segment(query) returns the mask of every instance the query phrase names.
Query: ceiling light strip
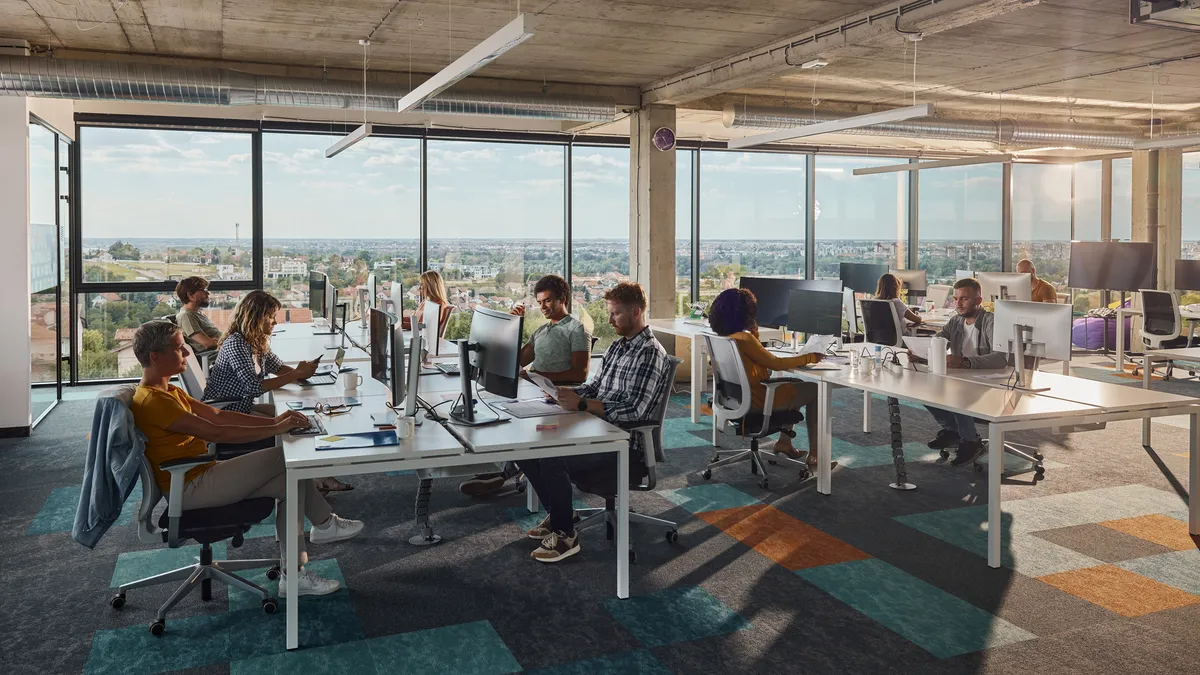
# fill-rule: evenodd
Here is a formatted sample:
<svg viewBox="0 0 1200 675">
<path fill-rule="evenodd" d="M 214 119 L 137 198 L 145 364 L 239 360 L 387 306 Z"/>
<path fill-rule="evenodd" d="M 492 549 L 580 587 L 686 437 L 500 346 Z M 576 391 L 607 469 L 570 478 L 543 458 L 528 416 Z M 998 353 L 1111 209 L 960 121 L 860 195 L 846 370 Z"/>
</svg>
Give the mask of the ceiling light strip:
<svg viewBox="0 0 1200 675">
<path fill-rule="evenodd" d="M 1133 150 L 1147 150 L 1196 146 L 1200 146 L 1200 133 L 1180 136 L 1162 137 L 1152 140 L 1138 142 L 1133 145 Z"/>
<path fill-rule="evenodd" d="M 920 117 L 927 117 L 934 113 L 934 105 L 926 103 L 908 107 L 873 113 L 847 118 L 774 131 L 730 140 L 727 147 L 731 149 L 737 149 L 798 138 L 845 131 L 880 124 L 897 122 Z"/>
</svg>

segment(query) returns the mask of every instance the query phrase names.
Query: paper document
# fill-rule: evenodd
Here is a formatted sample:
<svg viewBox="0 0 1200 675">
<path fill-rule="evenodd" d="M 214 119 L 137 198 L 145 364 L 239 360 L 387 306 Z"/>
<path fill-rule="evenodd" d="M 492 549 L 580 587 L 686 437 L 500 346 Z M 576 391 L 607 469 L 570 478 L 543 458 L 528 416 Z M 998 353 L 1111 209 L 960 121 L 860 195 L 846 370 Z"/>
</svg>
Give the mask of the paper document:
<svg viewBox="0 0 1200 675">
<path fill-rule="evenodd" d="M 567 414 L 573 412 L 565 409 L 556 403 L 552 403 L 540 398 L 534 399 L 493 404 L 497 408 L 519 419 Z"/>
<path fill-rule="evenodd" d="M 838 337 L 834 336 L 813 335 L 808 338 L 805 344 L 798 352 L 800 355 L 812 353 L 824 354 L 832 346 L 836 343 Z"/>
<path fill-rule="evenodd" d="M 929 360 L 929 351 L 932 338 L 928 337 L 911 337 L 905 336 L 903 339 L 906 346 L 916 357 L 925 360 Z"/>
<path fill-rule="evenodd" d="M 534 372 L 525 371 L 529 378 L 538 388 L 550 398 L 556 401 L 558 400 L 558 395 L 557 386 L 544 376 Z"/>
</svg>

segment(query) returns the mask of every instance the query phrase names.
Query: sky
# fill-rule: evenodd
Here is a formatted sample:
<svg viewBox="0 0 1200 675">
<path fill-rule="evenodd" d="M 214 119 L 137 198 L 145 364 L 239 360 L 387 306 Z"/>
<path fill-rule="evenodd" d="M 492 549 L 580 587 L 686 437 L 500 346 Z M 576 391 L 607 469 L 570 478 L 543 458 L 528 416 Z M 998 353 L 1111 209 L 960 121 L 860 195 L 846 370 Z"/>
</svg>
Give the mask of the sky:
<svg viewBox="0 0 1200 675">
<path fill-rule="evenodd" d="M 203 232 L 208 237 L 233 238 L 235 222 L 242 224 L 241 236 L 249 240 L 252 217 L 249 134 L 84 127 L 81 132 L 83 155 L 82 197 L 85 237 L 150 238 Z M 330 160 L 323 155 L 336 136 L 268 133 L 263 136 L 265 238 L 417 238 L 419 218 L 419 140 L 371 137 Z M 429 140 L 428 211 L 431 238 L 562 238 L 564 146 Z M 701 156 L 700 195 L 702 237 L 706 240 L 803 240 L 807 183 L 805 161 L 802 155 L 705 151 Z M 817 238 L 893 241 L 905 237 L 908 172 L 853 177 L 853 169 L 897 162 L 891 159 L 820 155 L 816 156 Z M 1000 240 L 1001 165 L 980 165 L 923 171 L 920 180 L 920 239 Z M 573 237 L 628 239 L 630 167 L 627 149 L 577 146 L 573 149 Z M 1013 240 L 1070 238 L 1072 177 L 1070 165 L 1014 165 Z M 1077 237 L 1099 228 L 1099 161 L 1079 164 L 1075 176 Z M 1184 240 L 1200 239 L 1200 153 L 1194 153 L 1185 168 Z M 694 152 L 677 152 L 677 237 L 690 238 L 691 200 L 689 179 Z M 1114 236 L 1127 239 L 1131 160 L 1114 161 Z M 32 209 L 34 223 L 46 215 L 39 199 Z"/>
</svg>

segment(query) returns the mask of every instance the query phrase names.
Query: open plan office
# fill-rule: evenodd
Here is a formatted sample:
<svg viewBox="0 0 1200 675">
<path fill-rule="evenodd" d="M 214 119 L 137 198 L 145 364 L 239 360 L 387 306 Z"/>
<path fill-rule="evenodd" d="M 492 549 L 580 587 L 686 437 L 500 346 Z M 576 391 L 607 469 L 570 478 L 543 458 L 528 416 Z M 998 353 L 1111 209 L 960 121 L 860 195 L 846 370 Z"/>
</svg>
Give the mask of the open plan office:
<svg viewBox="0 0 1200 675">
<path fill-rule="evenodd" d="M 1200 665 L 1200 214 L 1200 5 L 1180 0 L 996 0 L 664 3 L 621 0 L 514 2 L 193 3 L 0 0 L 0 275 L 9 330 L 0 332 L 0 533 L 11 591 L 0 612 L 6 671 L 21 673 L 450 673 L 973 673 L 1198 673 Z"/>
</svg>

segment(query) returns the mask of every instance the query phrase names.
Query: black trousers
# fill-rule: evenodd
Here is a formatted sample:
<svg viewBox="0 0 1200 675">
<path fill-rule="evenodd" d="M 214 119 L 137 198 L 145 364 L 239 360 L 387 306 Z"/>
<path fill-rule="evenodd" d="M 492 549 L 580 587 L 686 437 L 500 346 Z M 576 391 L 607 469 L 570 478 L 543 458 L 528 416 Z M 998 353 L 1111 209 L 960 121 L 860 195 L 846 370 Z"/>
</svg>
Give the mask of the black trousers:
<svg viewBox="0 0 1200 675">
<path fill-rule="evenodd" d="M 517 463 L 549 513 L 551 530 L 569 533 L 573 531 L 573 490 L 571 475 L 600 471 L 616 471 L 618 460 L 616 452 L 527 460 Z"/>
</svg>

